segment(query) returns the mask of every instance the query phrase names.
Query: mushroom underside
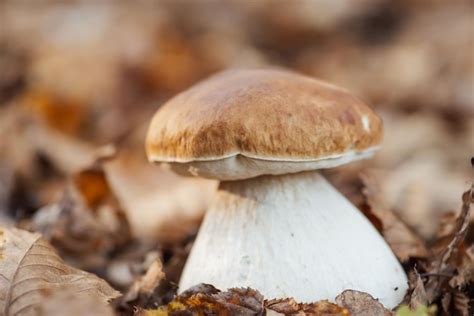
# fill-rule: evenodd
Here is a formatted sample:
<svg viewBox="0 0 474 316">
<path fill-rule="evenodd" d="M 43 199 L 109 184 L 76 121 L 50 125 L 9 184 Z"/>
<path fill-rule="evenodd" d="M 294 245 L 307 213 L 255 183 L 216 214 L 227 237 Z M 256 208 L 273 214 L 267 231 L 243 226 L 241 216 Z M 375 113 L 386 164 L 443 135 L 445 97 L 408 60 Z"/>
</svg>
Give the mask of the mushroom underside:
<svg viewBox="0 0 474 316">
<path fill-rule="evenodd" d="M 336 167 L 353 161 L 370 158 L 379 147 L 372 147 L 362 151 L 348 151 L 330 156 L 323 157 L 318 159 L 300 158 L 293 158 L 261 157 L 240 153 L 222 157 L 201 159 L 197 159 L 181 161 L 177 159 L 167 159 L 163 157 L 152 157 L 151 160 L 163 162 L 178 174 L 186 176 L 195 176 L 212 179 L 218 179 L 227 181 L 232 180 L 238 180 L 252 178 L 263 175 L 281 175 L 301 172 L 307 170 L 311 170 Z"/>
<path fill-rule="evenodd" d="M 367 219 L 326 180 L 316 171 L 278 176 L 264 176 L 245 180 L 221 182 L 217 194 L 206 215 L 180 280 L 181 291 L 199 283 L 209 283 L 221 289 L 236 287 L 251 287 L 257 289 L 267 298 L 277 298 L 294 297 L 297 301 L 308 302 L 323 299 L 332 300 L 345 289 L 364 291 L 379 299 L 387 308 L 395 307 L 402 299 L 407 288 L 407 280 L 404 270 L 384 240 Z"/>
</svg>

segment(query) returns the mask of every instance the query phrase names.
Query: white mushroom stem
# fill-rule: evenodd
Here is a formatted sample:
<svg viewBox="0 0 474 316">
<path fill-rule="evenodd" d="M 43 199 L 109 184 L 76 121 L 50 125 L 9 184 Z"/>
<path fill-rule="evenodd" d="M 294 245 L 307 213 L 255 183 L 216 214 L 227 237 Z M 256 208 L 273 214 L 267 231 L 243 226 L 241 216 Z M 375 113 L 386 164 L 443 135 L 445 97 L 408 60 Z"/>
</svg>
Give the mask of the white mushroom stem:
<svg viewBox="0 0 474 316">
<path fill-rule="evenodd" d="M 378 232 L 362 214 L 316 171 L 279 176 L 264 176 L 246 180 L 221 182 L 216 198 L 207 213 L 184 270 L 180 283 L 181 291 L 202 282 L 211 284 L 221 289 L 247 286 L 257 289 L 267 298 L 277 298 L 294 297 L 297 301 L 308 302 L 323 299 L 332 300 L 345 289 L 352 289 L 366 292 L 377 298 L 388 308 L 395 307 L 402 299 L 407 288 L 407 278 L 399 262 Z"/>
</svg>

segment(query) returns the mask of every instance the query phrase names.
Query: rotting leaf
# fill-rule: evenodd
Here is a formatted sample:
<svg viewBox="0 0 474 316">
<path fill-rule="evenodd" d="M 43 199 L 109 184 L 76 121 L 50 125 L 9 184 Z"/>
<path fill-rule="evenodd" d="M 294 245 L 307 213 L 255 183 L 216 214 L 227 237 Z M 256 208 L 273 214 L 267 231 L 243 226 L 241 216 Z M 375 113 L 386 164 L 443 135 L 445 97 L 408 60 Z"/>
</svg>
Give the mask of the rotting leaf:
<svg viewBox="0 0 474 316">
<path fill-rule="evenodd" d="M 233 311 L 238 312 L 242 311 L 243 312 L 247 311 L 254 314 L 259 314 L 263 312 L 263 296 L 257 291 L 253 289 L 249 288 L 232 288 L 227 291 L 218 293 L 213 296 L 219 304 L 221 304 L 228 308 L 232 313 Z"/>
<path fill-rule="evenodd" d="M 353 290 L 346 290 L 339 294 L 336 298 L 336 303 L 340 306 L 347 308 L 352 316 L 361 316 L 365 315 L 378 316 L 389 316 L 393 313 L 387 309 L 377 300 L 367 293 L 362 292 Z"/>
<path fill-rule="evenodd" d="M 42 239 L 40 234 L 33 233 L 13 228 L 0 230 L 0 294 L 0 310 L 4 316 L 31 315 L 43 299 L 43 291 L 61 289 L 65 287 L 77 294 L 95 296 L 104 304 L 108 301 L 120 295 L 103 280 L 94 275 L 71 267 L 65 264 L 48 243 Z"/>
<path fill-rule="evenodd" d="M 382 234 L 389 245 L 400 261 L 405 262 L 411 258 L 423 258 L 428 256 L 429 252 L 422 239 L 418 236 L 395 214 L 388 208 L 381 192 L 380 187 L 381 185 L 379 181 L 380 174 L 373 170 L 360 175 L 365 187 L 363 192 L 366 197 L 371 213 L 375 215 L 382 223 Z"/>
<path fill-rule="evenodd" d="M 330 315 L 339 316 L 347 316 L 351 315 L 348 309 L 341 307 L 326 300 L 319 301 L 314 303 L 300 303 L 296 302 L 293 298 L 289 298 L 285 299 L 276 299 L 265 301 L 265 307 L 268 313 L 269 310 L 276 313 L 286 315 L 308 315 L 321 316 L 325 315 L 330 316 Z"/>
<path fill-rule="evenodd" d="M 204 284 L 200 284 L 184 292 L 171 301 L 168 305 L 160 307 L 156 309 L 142 310 L 138 310 L 134 315 L 263 315 L 264 308 L 263 305 L 263 297 L 258 291 L 248 288 L 233 288 L 223 293 L 212 286 Z"/>
</svg>

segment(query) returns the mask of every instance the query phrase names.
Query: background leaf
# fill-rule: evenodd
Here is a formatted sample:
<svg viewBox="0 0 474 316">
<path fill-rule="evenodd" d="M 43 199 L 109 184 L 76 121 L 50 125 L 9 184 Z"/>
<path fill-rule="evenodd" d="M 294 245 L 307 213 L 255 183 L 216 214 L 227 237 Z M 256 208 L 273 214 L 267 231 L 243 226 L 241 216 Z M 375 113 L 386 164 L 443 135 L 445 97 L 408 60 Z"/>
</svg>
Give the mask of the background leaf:
<svg viewBox="0 0 474 316">
<path fill-rule="evenodd" d="M 59 289 L 66 289 L 77 295 L 99 297 L 103 303 L 120 295 L 104 281 L 95 275 L 71 267 L 64 263 L 49 244 L 41 238 L 41 234 L 33 233 L 13 228 L 0 230 L 0 314 L 6 316 L 35 314 L 35 310 L 44 298 L 45 293 Z"/>
</svg>

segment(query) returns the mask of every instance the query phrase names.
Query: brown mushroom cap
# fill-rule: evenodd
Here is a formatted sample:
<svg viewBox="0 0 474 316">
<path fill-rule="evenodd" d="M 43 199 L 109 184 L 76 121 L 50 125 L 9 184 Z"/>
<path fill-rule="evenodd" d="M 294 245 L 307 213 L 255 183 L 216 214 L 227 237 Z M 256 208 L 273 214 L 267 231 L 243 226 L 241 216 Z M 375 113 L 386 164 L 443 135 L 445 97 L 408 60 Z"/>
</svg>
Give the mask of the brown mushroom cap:
<svg viewBox="0 0 474 316">
<path fill-rule="evenodd" d="M 153 118 L 147 134 L 146 147 L 149 160 L 155 162 L 167 162 L 178 166 L 182 173 L 184 169 L 193 175 L 193 170 L 189 168 L 193 163 L 214 162 L 230 158 L 245 158 L 245 166 L 235 166 L 235 162 L 223 164 L 234 174 L 227 177 L 228 170 L 215 170 L 224 167 L 215 163 L 211 166 L 206 164 L 204 177 L 226 179 L 246 178 L 263 174 L 279 174 L 320 168 L 306 163 L 353 156 L 355 160 L 362 153 L 374 150 L 381 141 L 382 133 L 382 123 L 380 118 L 366 105 L 348 92 L 330 84 L 288 71 L 278 70 L 232 70 L 220 73 L 196 85 L 174 97 L 159 109 Z M 234 169 L 248 168 L 253 162 L 260 163 L 264 161 L 272 162 L 268 169 L 239 176 Z M 290 170 L 280 163 L 303 163 L 309 165 Z"/>
</svg>

